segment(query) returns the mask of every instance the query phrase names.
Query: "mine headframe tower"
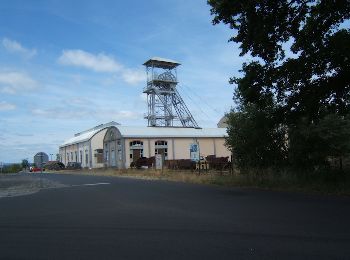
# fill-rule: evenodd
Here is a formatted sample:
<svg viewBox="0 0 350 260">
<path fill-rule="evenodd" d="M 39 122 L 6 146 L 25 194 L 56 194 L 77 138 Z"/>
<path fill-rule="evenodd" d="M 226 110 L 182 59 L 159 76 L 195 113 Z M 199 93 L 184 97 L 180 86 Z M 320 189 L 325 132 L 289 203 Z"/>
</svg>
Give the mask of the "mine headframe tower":
<svg viewBox="0 0 350 260">
<path fill-rule="evenodd" d="M 182 127 L 186 127 L 199 128 L 195 120 L 178 92 L 176 88 L 178 83 L 177 78 L 177 72 L 176 67 L 181 64 L 177 62 L 169 59 L 154 57 L 142 64 L 146 67 L 147 77 L 147 85 L 144 89 L 143 93 L 147 93 L 148 113 L 145 117 L 148 121 L 148 126 L 161 127 L 181 126 L 177 122 L 181 123 Z"/>
</svg>

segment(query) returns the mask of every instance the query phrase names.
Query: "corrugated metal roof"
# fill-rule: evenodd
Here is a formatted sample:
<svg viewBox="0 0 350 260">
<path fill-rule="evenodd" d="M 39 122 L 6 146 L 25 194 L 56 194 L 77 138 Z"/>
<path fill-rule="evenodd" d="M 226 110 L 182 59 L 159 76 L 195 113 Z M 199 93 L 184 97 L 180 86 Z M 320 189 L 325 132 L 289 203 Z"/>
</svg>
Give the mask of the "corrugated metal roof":
<svg viewBox="0 0 350 260">
<path fill-rule="evenodd" d="M 65 146 L 79 143 L 87 141 L 92 138 L 95 134 L 102 130 L 112 126 L 119 126 L 120 124 L 113 121 L 108 123 L 99 125 L 91 129 L 75 134 L 75 136 L 65 141 L 60 147 L 64 147 Z"/>
<path fill-rule="evenodd" d="M 122 137 L 129 138 L 197 138 L 206 138 L 204 137 L 213 138 L 221 138 L 227 136 L 226 128 L 193 128 L 171 127 L 154 127 L 134 126 L 130 126 L 114 125 L 121 133 Z M 110 125 L 103 128 L 89 131 L 69 139 L 63 143 L 60 147 L 62 147 L 87 141 L 92 138 L 95 134 L 104 129 L 111 126 Z"/>
<path fill-rule="evenodd" d="M 169 59 L 158 57 L 153 57 L 147 61 L 142 65 L 149 66 L 164 67 L 174 68 L 181 64 L 179 62 Z"/>
<path fill-rule="evenodd" d="M 94 130 L 103 129 L 107 127 L 112 126 L 120 125 L 119 123 L 112 121 L 111 122 L 103 124 L 101 124 L 90 129 L 80 132 L 75 134 L 74 136 L 78 136 L 85 133 L 90 132 Z"/>
<path fill-rule="evenodd" d="M 157 57 L 153 57 L 149 60 L 164 62 L 179 64 L 180 64 L 180 63 L 174 60 L 165 58 Z"/>
<path fill-rule="evenodd" d="M 87 141 L 91 138 L 98 132 L 102 130 L 103 129 L 99 129 L 97 130 L 93 130 L 89 132 L 84 133 L 69 139 L 64 142 L 60 147 L 64 147 L 65 146 L 79 143 Z"/>
<path fill-rule="evenodd" d="M 203 128 L 199 129 L 195 128 L 170 127 L 147 127 L 129 126 L 125 126 L 119 125 L 121 126 L 117 126 L 123 137 L 131 137 L 135 138 L 140 137 L 147 138 L 170 137 L 188 137 L 192 138 L 199 137 L 222 137 L 227 136 L 226 128 Z"/>
</svg>

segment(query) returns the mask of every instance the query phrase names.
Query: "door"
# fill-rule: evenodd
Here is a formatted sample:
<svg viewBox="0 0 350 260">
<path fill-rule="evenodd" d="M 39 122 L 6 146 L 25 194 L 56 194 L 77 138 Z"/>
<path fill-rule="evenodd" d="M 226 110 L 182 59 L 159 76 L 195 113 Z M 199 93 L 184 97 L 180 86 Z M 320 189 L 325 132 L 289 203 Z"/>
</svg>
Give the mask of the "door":
<svg viewBox="0 0 350 260">
<path fill-rule="evenodd" d="M 136 162 L 140 157 L 140 151 L 142 150 L 137 149 L 133 149 L 132 155 L 133 153 L 132 159 L 133 157 L 133 162 Z"/>
<path fill-rule="evenodd" d="M 110 153 L 111 161 L 111 165 L 112 167 L 116 167 L 116 161 L 115 150 L 111 150 L 111 155 Z"/>
</svg>

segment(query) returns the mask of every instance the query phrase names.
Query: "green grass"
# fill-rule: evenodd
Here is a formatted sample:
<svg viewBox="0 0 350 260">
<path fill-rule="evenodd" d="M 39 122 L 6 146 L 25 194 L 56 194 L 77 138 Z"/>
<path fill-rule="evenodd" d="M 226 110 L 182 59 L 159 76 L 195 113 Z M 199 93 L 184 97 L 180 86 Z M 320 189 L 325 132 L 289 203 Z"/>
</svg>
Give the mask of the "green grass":
<svg viewBox="0 0 350 260">
<path fill-rule="evenodd" d="M 182 170 L 166 170 L 162 171 L 151 169 L 126 169 L 122 170 L 110 169 L 95 169 L 89 170 L 76 171 L 77 174 L 81 174 L 111 176 L 116 176 L 143 179 L 152 180 L 162 180 L 175 181 L 189 183 L 217 185 L 231 187 L 244 187 L 273 190 L 323 194 L 343 195 L 350 196 L 350 173 L 338 172 L 322 172 L 314 173 L 287 171 L 266 171 L 252 170 L 240 173 L 236 170 L 232 175 L 228 172 L 219 172 L 211 171 L 207 173 L 201 173 Z M 61 171 L 61 174 L 65 172 L 70 173 L 69 171 Z"/>
</svg>

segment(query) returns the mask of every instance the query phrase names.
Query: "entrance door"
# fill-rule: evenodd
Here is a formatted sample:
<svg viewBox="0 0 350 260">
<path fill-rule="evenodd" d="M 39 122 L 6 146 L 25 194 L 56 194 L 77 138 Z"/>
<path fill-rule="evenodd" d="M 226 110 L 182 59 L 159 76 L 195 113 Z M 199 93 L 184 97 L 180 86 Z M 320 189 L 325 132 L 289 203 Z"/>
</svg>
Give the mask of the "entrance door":
<svg viewBox="0 0 350 260">
<path fill-rule="evenodd" d="M 111 165 L 112 167 L 116 167 L 116 163 L 115 150 L 111 150 L 111 155 L 110 153 L 111 161 Z"/>
<path fill-rule="evenodd" d="M 165 149 L 157 149 L 157 154 L 161 154 L 163 156 L 165 153 Z"/>
<path fill-rule="evenodd" d="M 133 162 L 136 162 L 141 156 L 140 155 L 140 151 L 142 150 L 136 149 L 131 150 L 134 152 L 132 152 L 133 156 L 132 155 L 133 159 Z"/>
</svg>

